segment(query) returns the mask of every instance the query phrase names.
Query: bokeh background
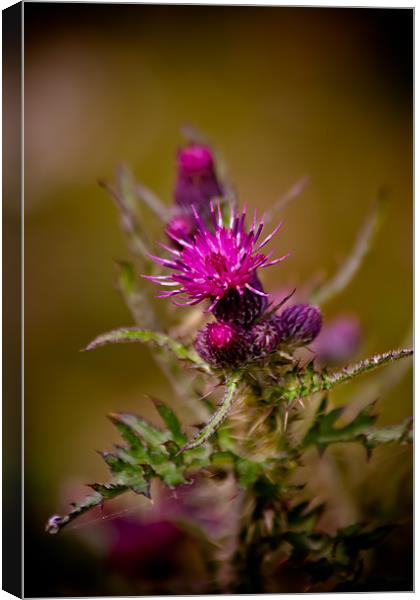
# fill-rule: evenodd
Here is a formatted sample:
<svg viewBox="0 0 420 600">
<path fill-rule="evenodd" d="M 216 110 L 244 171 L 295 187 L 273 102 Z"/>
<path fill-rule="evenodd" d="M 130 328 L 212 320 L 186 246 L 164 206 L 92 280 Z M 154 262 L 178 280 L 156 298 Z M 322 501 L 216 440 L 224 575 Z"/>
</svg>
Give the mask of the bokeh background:
<svg viewBox="0 0 420 600">
<path fill-rule="evenodd" d="M 100 332 L 131 323 L 130 316 L 115 288 L 115 260 L 128 256 L 113 204 L 97 184 L 98 178 L 112 178 L 116 166 L 122 161 L 168 204 L 172 201 L 176 149 L 181 143 L 180 126 L 188 121 L 210 136 L 224 155 L 241 199 L 263 212 L 302 176 L 309 175 L 312 181 L 299 198 L 283 211 L 284 226 L 273 247 L 279 252 L 292 251 L 292 258 L 266 273 L 265 286 L 271 290 L 301 283 L 319 273 L 331 274 L 351 247 L 354 237 L 379 189 L 385 185 L 391 197 L 387 218 L 372 252 L 349 288 L 326 307 L 327 318 L 343 310 L 358 313 L 365 336 L 359 356 L 399 346 L 412 328 L 412 10 L 60 4 L 26 3 L 25 11 L 25 426 L 26 596 L 136 593 L 140 590 L 165 591 L 164 587 L 146 587 L 105 560 L 106 537 L 113 519 L 90 523 L 51 538 L 43 532 L 46 518 L 86 492 L 83 483 L 105 479 L 107 470 L 94 450 L 106 448 L 116 436 L 105 416 L 110 410 L 132 410 L 155 418 L 143 394 L 152 394 L 175 403 L 147 348 L 118 346 L 83 355 L 78 350 Z M 402 449 L 376 455 L 368 466 L 350 465 L 347 484 L 360 513 L 400 520 L 403 532 L 391 538 L 379 557 L 382 567 L 409 581 L 412 556 L 410 536 L 411 451 Z M 412 413 L 412 375 L 409 369 L 381 399 L 381 424 L 393 423 Z M 189 580 L 200 577 L 200 565 L 194 565 L 194 545 L 189 540 L 183 552 L 190 567 L 176 590 L 195 591 Z M 161 581 L 166 577 L 160 548 L 154 563 L 134 578 Z M 343 403 L 355 389 L 339 389 L 333 400 Z M 141 499 L 129 499 L 130 516 Z M 157 228 L 151 221 L 150 230 L 158 236 Z M 139 549 L 140 558 L 151 552 Z"/>
</svg>

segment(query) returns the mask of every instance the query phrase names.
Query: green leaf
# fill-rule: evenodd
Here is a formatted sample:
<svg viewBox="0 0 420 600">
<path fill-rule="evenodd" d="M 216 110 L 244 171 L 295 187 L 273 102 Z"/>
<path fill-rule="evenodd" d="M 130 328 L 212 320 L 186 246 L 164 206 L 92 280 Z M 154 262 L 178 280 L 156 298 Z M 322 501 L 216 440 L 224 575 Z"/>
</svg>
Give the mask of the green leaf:
<svg viewBox="0 0 420 600">
<path fill-rule="evenodd" d="M 154 404 L 161 417 L 171 433 L 173 441 L 180 446 L 184 445 L 186 443 L 187 439 L 183 432 L 182 434 L 181 425 L 177 417 L 173 411 L 165 404 L 157 399 L 151 398 Z"/>
<path fill-rule="evenodd" d="M 86 346 L 85 351 L 89 351 L 104 345 L 115 343 L 146 343 L 150 342 L 155 344 L 159 347 L 171 350 L 176 357 L 180 359 L 189 361 L 207 372 L 211 372 L 209 367 L 198 355 L 193 349 L 188 348 L 181 343 L 167 335 L 161 333 L 134 327 L 127 327 L 110 331 L 99 336 Z"/>
<path fill-rule="evenodd" d="M 229 413 L 234 400 L 240 376 L 239 372 L 235 372 L 226 378 L 226 392 L 223 400 L 211 417 L 208 422 L 191 441 L 184 445 L 181 452 L 198 447 L 211 437 L 217 430 Z"/>
<path fill-rule="evenodd" d="M 351 380 L 355 377 L 396 361 L 406 357 L 412 356 L 414 350 L 410 349 L 403 349 L 399 350 L 393 350 L 380 354 L 375 355 L 328 375 L 326 374 L 324 378 L 326 389 L 330 389 L 341 383 L 343 383 Z"/>
<path fill-rule="evenodd" d="M 317 372 L 309 364 L 303 369 L 299 368 L 295 368 L 290 372 L 280 378 L 280 384 L 268 391 L 269 395 L 268 400 L 271 402 L 285 401 L 291 403 L 296 400 L 303 398 L 315 393 L 330 390 L 338 385 L 350 381 L 356 377 L 385 365 L 392 363 L 412 355 L 413 349 L 402 349 L 400 350 L 393 350 L 380 354 L 375 355 L 359 362 L 336 371 L 330 372 L 327 368 Z"/>
<path fill-rule="evenodd" d="M 101 493 L 95 492 L 95 493 L 85 497 L 83 500 L 77 503 L 72 503 L 73 508 L 66 516 L 54 515 L 48 520 L 45 528 L 46 532 L 52 534 L 56 534 L 66 525 L 84 513 L 98 506 L 102 505 L 106 498 Z M 113 496 L 114 497 L 129 490 L 124 486 L 118 486 L 118 494 L 116 487 Z"/>
<path fill-rule="evenodd" d="M 336 427 L 336 422 L 339 418 L 344 410 L 342 407 L 333 409 L 327 413 L 327 399 L 323 398 L 315 418 L 314 422 L 306 434 L 301 444 L 302 449 L 314 445 L 321 450 L 325 449 L 329 444 L 340 442 L 366 441 L 364 435 L 375 421 L 377 417 L 371 414 L 373 405 L 370 405 L 359 412 L 353 420 L 341 427 Z"/>
</svg>

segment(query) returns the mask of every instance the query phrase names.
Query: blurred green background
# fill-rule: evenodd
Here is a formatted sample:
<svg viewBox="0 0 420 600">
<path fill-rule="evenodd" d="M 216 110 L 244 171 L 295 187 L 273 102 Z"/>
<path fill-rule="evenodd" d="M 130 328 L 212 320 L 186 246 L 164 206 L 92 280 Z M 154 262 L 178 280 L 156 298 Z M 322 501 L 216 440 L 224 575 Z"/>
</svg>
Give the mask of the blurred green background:
<svg viewBox="0 0 420 600">
<path fill-rule="evenodd" d="M 27 595 L 63 595 L 119 593 L 103 584 L 86 570 L 88 548 L 73 531 L 51 539 L 42 532 L 47 517 L 84 493 L 83 483 L 104 479 L 107 470 L 94 450 L 107 447 L 116 437 L 104 414 L 112 410 L 130 410 L 153 415 L 143 393 L 174 401 L 147 349 L 131 345 L 106 348 L 87 355 L 78 350 L 100 332 L 131 323 L 130 316 L 115 288 L 115 260 L 128 257 L 114 206 L 97 184 L 98 178 L 112 178 L 117 163 L 125 162 L 140 180 L 170 204 L 175 175 L 175 151 L 182 142 L 179 130 L 183 122 L 191 123 L 210 136 L 225 157 L 241 200 L 264 211 L 304 174 L 312 178 L 308 189 L 283 212 L 284 225 L 273 246 L 278 252 L 292 251 L 291 258 L 266 273 L 265 286 L 271 291 L 289 284 L 299 285 L 318 273 L 331 274 L 349 250 L 365 215 L 381 186 L 389 188 L 391 200 L 386 222 L 367 261 L 349 288 L 324 309 L 328 318 L 343 310 L 358 313 L 365 333 L 361 356 L 399 346 L 412 326 L 412 10 L 57 4 L 25 3 L 25 461 Z M 411 451 L 400 451 L 396 458 L 389 454 L 366 469 L 372 485 L 359 485 L 374 507 L 407 486 Z M 381 399 L 382 423 L 394 422 L 412 413 L 410 371 Z M 410 491 L 403 501 L 387 502 L 407 515 Z M 335 395 L 337 402 L 344 401 L 352 390 L 345 388 Z M 46 555 L 55 562 L 39 572 Z"/>
</svg>

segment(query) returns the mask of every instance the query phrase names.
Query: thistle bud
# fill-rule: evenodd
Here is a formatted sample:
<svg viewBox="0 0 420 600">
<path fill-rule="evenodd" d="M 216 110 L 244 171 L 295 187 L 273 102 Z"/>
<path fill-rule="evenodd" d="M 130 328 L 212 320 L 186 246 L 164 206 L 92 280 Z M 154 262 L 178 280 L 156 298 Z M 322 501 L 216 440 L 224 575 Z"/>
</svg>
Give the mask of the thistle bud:
<svg viewBox="0 0 420 600">
<path fill-rule="evenodd" d="M 167 235 L 175 245 L 180 246 L 177 240 L 183 240 L 192 237 L 196 230 L 196 225 L 192 217 L 186 214 L 180 214 L 175 216 L 170 220 L 165 229 L 165 232 Z"/>
<path fill-rule="evenodd" d="M 242 325 L 250 325 L 266 311 L 268 303 L 267 295 L 264 293 L 262 285 L 257 276 L 254 273 L 251 283 L 252 289 L 244 288 L 239 291 L 236 289 L 229 290 L 217 303 L 212 310 L 212 312 L 217 320 L 223 322 L 230 322 Z"/>
<path fill-rule="evenodd" d="M 209 207 L 209 202 L 211 199 L 222 195 L 222 189 L 215 174 L 213 158 L 210 149 L 205 146 L 196 144 L 192 144 L 178 151 L 178 171 L 175 189 L 175 200 L 178 205 L 188 210 L 194 205 L 197 211 L 205 217 L 208 217 Z"/>
<path fill-rule="evenodd" d="M 249 348 L 251 339 L 249 333 L 241 327 L 230 323 L 224 323 L 216 322 L 208 324 L 198 332 L 194 345 L 196 350 L 203 360 L 216 367 L 235 367 L 247 361 L 249 354 Z"/>
<path fill-rule="evenodd" d="M 252 343 L 250 352 L 253 358 L 260 358 L 275 351 L 278 347 L 281 341 L 279 322 L 279 317 L 274 315 L 253 325 L 251 332 Z"/>
<path fill-rule="evenodd" d="M 278 318 L 279 331 L 281 343 L 296 347 L 306 345 L 310 343 L 317 337 L 320 332 L 322 324 L 322 318 L 320 310 L 317 306 L 305 304 L 297 304 L 283 310 Z"/>
</svg>

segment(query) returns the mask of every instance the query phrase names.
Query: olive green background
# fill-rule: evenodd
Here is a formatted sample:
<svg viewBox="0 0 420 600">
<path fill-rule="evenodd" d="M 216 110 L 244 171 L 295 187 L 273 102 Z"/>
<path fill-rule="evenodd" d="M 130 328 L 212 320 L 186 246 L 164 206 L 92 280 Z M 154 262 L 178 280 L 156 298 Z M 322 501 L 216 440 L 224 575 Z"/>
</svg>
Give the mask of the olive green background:
<svg viewBox="0 0 420 600">
<path fill-rule="evenodd" d="M 94 593 L 71 553 L 72 533 L 46 540 L 42 530 L 48 515 L 64 509 L 70 493 L 76 498 L 84 492 L 83 483 L 106 478 L 106 470 L 95 450 L 109 446 L 116 437 L 104 414 L 112 410 L 131 410 L 154 416 L 143 394 L 152 394 L 173 403 L 170 391 L 147 349 L 131 345 L 111 347 L 86 355 L 78 350 L 99 333 L 132 321 L 115 288 L 115 260 L 128 256 L 113 204 L 97 184 L 98 177 L 112 178 L 117 163 L 124 162 L 169 205 L 175 176 L 175 150 L 183 142 L 178 130 L 184 122 L 192 123 L 211 137 L 224 156 L 241 201 L 264 212 L 303 175 L 310 175 L 311 185 L 282 214 L 284 226 L 272 245 L 277 253 L 292 252 L 290 259 L 266 271 L 264 283 L 271 292 L 288 284 L 299 285 L 318 274 L 331 274 L 352 246 L 355 235 L 379 189 L 385 185 L 391 197 L 387 218 L 372 252 L 348 289 L 324 309 L 327 317 L 344 310 L 358 313 L 365 333 L 361 356 L 399 346 L 412 326 L 412 12 L 408 10 L 56 4 L 25 4 L 25 22 L 25 483 L 27 522 L 27 595 Z M 363 488 L 374 507 L 401 486 L 398 472 L 409 472 L 410 452 L 400 451 L 398 461 L 387 455 L 371 470 L 371 484 Z M 381 398 L 382 423 L 394 422 L 411 413 L 411 376 L 409 370 L 395 388 Z M 40 551 L 55 555 L 53 573 L 36 575 Z M 334 396 L 339 403 L 352 392 L 348 387 Z M 155 223 L 146 224 L 157 238 L 160 234 Z"/>
</svg>

